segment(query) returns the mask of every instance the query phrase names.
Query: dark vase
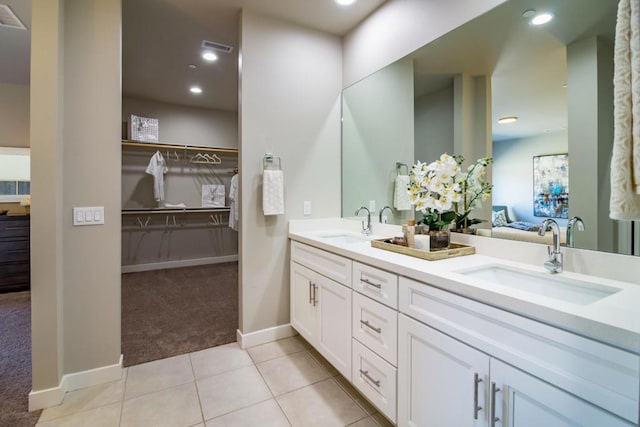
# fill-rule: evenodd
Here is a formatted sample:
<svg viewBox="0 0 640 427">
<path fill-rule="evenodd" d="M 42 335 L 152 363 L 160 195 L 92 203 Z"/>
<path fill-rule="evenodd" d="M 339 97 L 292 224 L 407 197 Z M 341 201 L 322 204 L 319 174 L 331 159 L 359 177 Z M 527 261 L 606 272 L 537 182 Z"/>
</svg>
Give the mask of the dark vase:
<svg viewBox="0 0 640 427">
<path fill-rule="evenodd" d="M 430 250 L 433 251 L 444 250 L 449 249 L 450 238 L 449 229 L 444 229 L 440 230 L 429 230 L 430 240 Z"/>
</svg>

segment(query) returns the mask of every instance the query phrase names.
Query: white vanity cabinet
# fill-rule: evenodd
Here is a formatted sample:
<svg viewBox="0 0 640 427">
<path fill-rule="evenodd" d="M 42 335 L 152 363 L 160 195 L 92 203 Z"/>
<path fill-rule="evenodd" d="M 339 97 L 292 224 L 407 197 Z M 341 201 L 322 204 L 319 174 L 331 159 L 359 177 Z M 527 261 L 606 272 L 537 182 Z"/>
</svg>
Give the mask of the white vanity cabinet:
<svg viewBox="0 0 640 427">
<path fill-rule="evenodd" d="M 327 277 L 350 278 L 351 270 L 351 260 L 305 245 L 293 242 L 291 247 L 292 251 L 291 274 L 291 304 L 290 311 L 291 325 L 312 345 L 347 379 L 351 379 L 351 314 L 352 292 L 348 284 L 340 283 Z M 314 266 L 314 270 L 306 266 Z"/>
<path fill-rule="evenodd" d="M 398 424 L 402 426 L 442 425 L 447 426 L 580 426 L 607 427 L 636 425 L 639 387 L 638 382 L 639 356 L 440 290 L 409 279 L 400 278 L 399 306 L 402 313 L 399 317 L 398 372 Z"/>
</svg>

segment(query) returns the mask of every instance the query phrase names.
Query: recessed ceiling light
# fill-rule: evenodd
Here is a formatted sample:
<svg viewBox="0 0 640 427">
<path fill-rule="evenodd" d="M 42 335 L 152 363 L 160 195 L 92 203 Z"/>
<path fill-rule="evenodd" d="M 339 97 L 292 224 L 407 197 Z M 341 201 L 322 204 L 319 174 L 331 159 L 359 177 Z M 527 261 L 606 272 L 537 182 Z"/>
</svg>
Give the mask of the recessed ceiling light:
<svg viewBox="0 0 640 427">
<path fill-rule="evenodd" d="M 523 17 L 528 19 L 529 18 L 533 17 L 536 13 L 537 12 L 533 9 L 528 9 L 524 11 L 522 15 Z"/>
<path fill-rule="evenodd" d="M 198 67 L 194 64 L 188 64 L 188 68 L 192 69 L 196 69 Z"/>
<path fill-rule="evenodd" d="M 202 93 L 202 89 L 200 87 L 196 86 L 191 86 L 193 87 L 190 87 L 189 91 L 194 94 L 200 94 Z"/>
<path fill-rule="evenodd" d="M 532 18 L 530 22 L 531 25 L 536 25 L 536 26 L 545 24 L 549 22 L 553 19 L 553 15 L 549 13 L 539 13 Z"/>
<path fill-rule="evenodd" d="M 562 88 L 566 88 L 569 86 L 567 85 L 569 84 L 565 83 L 561 85 Z"/>
<path fill-rule="evenodd" d="M 217 60 L 218 58 L 218 57 L 214 52 L 208 51 L 204 51 L 202 54 L 202 58 L 207 61 L 212 62 Z"/>
<path fill-rule="evenodd" d="M 516 116 L 506 116 L 501 118 L 500 118 L 496 121 L 500 124 L 507 124 L 516 122 L 518 119 L 518 117 Z"/>
<path fill-rule="evenodd" d="M 341 6 L 348 6 L 354 4 L 356 0 L 334 0 L 335 2 L 336 3 Z"/>
</svg>

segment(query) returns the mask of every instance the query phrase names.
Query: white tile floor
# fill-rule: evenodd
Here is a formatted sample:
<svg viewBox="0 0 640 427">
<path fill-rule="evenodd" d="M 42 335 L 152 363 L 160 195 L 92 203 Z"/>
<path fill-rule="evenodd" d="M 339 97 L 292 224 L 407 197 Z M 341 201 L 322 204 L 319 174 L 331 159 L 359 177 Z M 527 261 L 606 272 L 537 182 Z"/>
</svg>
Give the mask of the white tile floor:
<svg viewBox="0 0 640 427">
<path fill-rule="evenodd" d="M 325 360 L 301 338 L 294 337 L 243 350 L 235 343 L 130 367 L 124 370 L 123 378 L 118 381 L 68 393 L 62 405 L 44 410 L 37 425 L 43 427 L 61 426 L 122 427 L 170 426 L 225 427 L 244 426 L 248 427 L 347 426 L 362 427 L 391 426 L 389 422 L 382 416 Z"/>
</svg>

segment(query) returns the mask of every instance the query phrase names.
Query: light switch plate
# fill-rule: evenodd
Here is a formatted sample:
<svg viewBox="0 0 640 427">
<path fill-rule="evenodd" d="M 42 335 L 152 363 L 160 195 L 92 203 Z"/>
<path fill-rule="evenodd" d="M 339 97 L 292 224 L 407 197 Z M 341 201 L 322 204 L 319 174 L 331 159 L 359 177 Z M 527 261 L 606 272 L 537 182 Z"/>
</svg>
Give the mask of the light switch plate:
<svg viewBox="0 0 640 427">
<path fill-rule="evenodd" d="M 76 226 L 101 225 L 104 224 L 104 207 L 73 207 L 73 225 Z"/>
<path fill-rule="evenodd" d="M 371 212 L 375 212 L 376 210 L 376 201 L 374 200 L 370 200 L 369 203 L 369 209 Z"/>
<path fill-rule="evenodd" d="M 311 201 L 304 201 L 303 204 L 303 214 L 306 216 L 311 215 Z"/>
</svg>

